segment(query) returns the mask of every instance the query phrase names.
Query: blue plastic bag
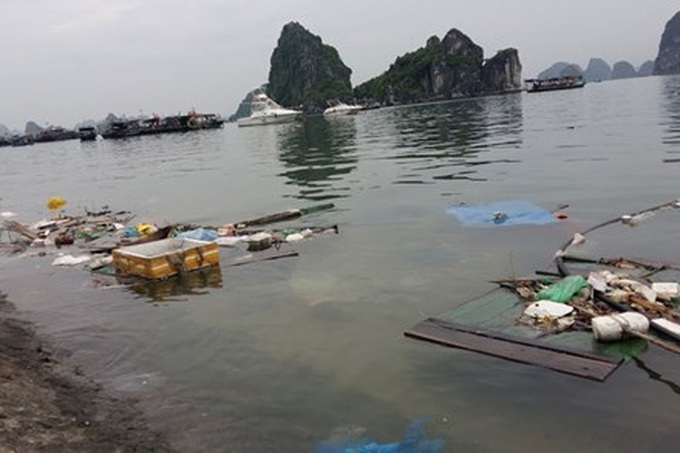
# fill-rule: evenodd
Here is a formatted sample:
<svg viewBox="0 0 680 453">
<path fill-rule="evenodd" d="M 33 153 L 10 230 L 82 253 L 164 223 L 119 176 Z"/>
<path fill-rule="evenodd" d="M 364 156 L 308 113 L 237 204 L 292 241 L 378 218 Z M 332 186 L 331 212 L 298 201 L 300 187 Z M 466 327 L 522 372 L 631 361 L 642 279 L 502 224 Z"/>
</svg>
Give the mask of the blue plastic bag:
<svg viewBox="0 0 680 453">
<path fill-rule="evenodd" d="M 219 236 L 217 231 L 210 229 L 198 228 L 193 230 L 187 231 L 177 234 L 177 237 L 206 241 L 212 241 L 216 240 Z"/>
<path fill-rule="evenodd" d="M 423 430 L 426 419 L 423 417 L 416 420 L 409 425 L 405 431 L 403 439 L 397 442 L 381 443 L 371 439 L 345 439 L 326 441 L 318 445 L 313 449 L 313 453 L 436 453 L 441 452 L 445 442 L 441 439 L 426 439 Z"/>
</svg>

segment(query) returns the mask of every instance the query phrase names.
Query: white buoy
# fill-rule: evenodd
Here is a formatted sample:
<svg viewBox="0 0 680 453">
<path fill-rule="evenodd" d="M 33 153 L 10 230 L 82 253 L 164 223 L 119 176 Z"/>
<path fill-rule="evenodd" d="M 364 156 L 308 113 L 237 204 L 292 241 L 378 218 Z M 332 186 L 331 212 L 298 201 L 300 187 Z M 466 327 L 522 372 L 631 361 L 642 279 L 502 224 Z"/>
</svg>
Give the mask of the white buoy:
<svg viewBox="0 0 680 453">
<path fill-rule="evenodd" d="M 649 328 L 649 320 L 644 315 L 634 312 L 627 312 L 625 313 L 595 317 L 591 321 L 591 325 L 594 337 L 598 341 L 604 342 L 620 340 L 628 336 L 632 333 L 646 333 Z"/>
</svg>

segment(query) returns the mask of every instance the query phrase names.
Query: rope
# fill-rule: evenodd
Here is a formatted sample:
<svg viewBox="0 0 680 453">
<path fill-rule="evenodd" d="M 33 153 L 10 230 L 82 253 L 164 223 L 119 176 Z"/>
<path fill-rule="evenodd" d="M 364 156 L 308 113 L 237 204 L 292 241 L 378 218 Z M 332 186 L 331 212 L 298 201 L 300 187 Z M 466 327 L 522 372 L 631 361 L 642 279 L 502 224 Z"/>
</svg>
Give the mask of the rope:
<svg viewBox="0 0 680 453">
<path fill-rule="evenodd" d="M 566 252 L 573 242 L 573 238 L 568 241 L 556 252 L 554 260 L 561 277 L 565 277 L 573 274 L 565 263 L 563 258 L 566 254 Z M 620 312 L 624 312 L 633 311 L 632 308 L 623 305 L 613 300 L 600 291 L 594 290 L 593 293 L 596 299 L 606 304 L 612 308 Z M 665 203 L 630 214 L 632 218 L 645 214 L 668 208 L 676 208 L 680 207 L 680 203 L 676 200 L 674 201 Z M 590 233 L 599 229 L 618 223 L 622 221 L 622 216 L 615 218 L 596 225 L 583 231 L 580 235 L 585 236 Z M 650 328 L 658 332 L 664 333 L 660 329 L 653 324 L 650 324 Z"/>
</svg>

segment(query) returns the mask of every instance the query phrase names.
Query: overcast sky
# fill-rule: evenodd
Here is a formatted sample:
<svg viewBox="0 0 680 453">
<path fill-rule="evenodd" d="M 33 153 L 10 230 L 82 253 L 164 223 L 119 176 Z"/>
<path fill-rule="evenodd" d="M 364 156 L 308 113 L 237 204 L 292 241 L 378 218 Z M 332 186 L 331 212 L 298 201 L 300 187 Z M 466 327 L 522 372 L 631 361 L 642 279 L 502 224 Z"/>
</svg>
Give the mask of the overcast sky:
<svg viewBox="0 0 680 453">
<path fill-rule="evenodd" d="M 655 59 L 664 25 L 680 8 L 678 0 L 422 0 L 332 0 L 0 0 L 0 124 L 23 130 L 26 121 L 70 127 L 83 119 L 103 119 L 110 111 L 118 115 L 172 114 L 189 109 L 231 115 L 247 91 L 268 80 L 269 60 L 283 25 L 295 20 L 338 50 L 345 64 L 353 70 L 352 82 L 356 85 L 384 72 L 396 57 L 423 46 L 432 34 L 441 37 L 452 28 L 458 28 L 483 48 L 487 57 L 507 47 L 518 48 L 525 78 L 532 77 L 558 60 L 576 63 L 585 68 L 590 57 L 602 57 L 611 65 L 624 58 L 637 68 L 644 60 Z"/>
</svg>

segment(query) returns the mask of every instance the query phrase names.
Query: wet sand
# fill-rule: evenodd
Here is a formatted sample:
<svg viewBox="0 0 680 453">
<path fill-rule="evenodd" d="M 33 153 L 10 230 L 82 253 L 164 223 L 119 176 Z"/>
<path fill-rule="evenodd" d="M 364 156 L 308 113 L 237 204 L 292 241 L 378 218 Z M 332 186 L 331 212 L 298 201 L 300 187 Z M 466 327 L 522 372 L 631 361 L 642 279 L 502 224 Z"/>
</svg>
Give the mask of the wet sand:
<svg viewBox="0 0 680 453">
<path fill-rule="evenodd" d="M 121 452 L 172 451 L 164 439 L 150 430 L 142 415 L 134 406 L 134 402 L 113 397 L 66 362 L 58 359 L 50 349 L 49 344 L 38 336 L 30 324 L 19 319 L 12 304 L 0 292 L 0 453 L 35 451 Z"/>
</svg>

